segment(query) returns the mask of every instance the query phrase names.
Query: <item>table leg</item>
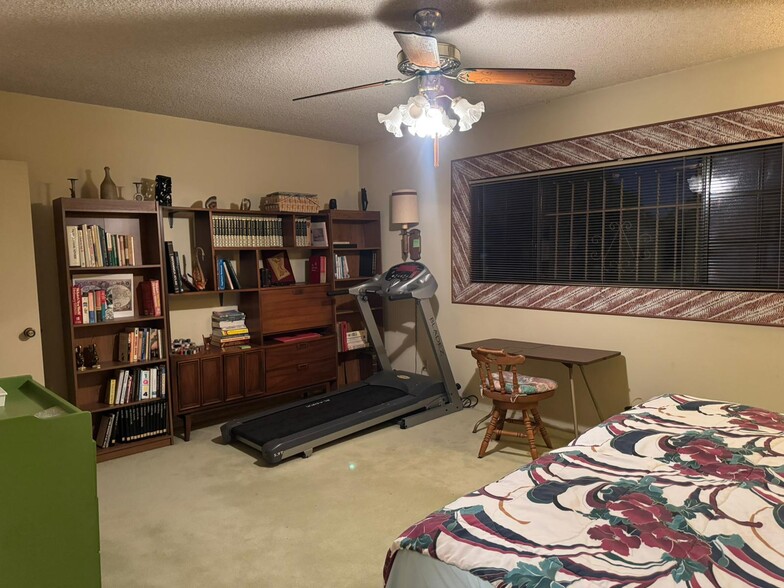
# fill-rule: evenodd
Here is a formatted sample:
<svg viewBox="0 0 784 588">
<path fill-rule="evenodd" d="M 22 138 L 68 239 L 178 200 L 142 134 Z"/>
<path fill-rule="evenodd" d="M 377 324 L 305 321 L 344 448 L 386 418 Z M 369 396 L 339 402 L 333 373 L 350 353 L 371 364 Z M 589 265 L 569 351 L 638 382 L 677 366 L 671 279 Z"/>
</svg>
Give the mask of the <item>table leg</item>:
<svg viewBox="0 0 784 588">
<path fill-rule="evenodd" d="M 576 439 L 579 435 L 578 422 L 578 418 L 576 402 L 575 388 L 573 368 L 573 364 L 563 364 L 568 368 L 569 372 L 570 388 L 573 414 L 574 434 Z"/>
<path fill-rule="evenodd" d="M 598 417 L 600 422 L 604 420 L 604 419 L 600 411 L 595 397 L 589 384 L 583 369 L 582 365 L 578 366 L 579 367 L 581 374 L 594 406 Z"/>
</svg>

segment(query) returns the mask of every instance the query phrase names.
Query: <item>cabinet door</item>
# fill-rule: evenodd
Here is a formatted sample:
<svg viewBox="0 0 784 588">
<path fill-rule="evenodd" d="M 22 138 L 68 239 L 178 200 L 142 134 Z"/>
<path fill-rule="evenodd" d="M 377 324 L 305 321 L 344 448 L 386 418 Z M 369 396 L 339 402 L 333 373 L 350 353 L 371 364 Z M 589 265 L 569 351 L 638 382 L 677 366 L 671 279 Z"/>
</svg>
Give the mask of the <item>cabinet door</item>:
<svg viewBox="0 0 784 588">
<path fill-rule="evenodd" d="M 199 359 L 192 359 L 194 360 L 180 361 L 176 362 L 177 383 L 176 388 L 177 408 L 179 413 L 198 408 L 200 404 L 200 380 Z"/>
<path fill-rule="evenodd" d="M 222 356 L 215 356 L 201 359 L 201 406 L 208 406 L 221 403 L 223 399 Z"/>
<path fill-rule="evenodd" d="M 243 355 L 240 353 L 229 353 L 223 356 L 223 368 L 224 396 L 226 401 L 235 400 L 243 397 L 243 387 L 242 383 L 243 377 Z"/>
<path fill-rule="evenodd" d="M 257 396 L 264 393 L 264 375 L 263 354 L 262 350 L 256 350 L 246 351 L 243 355 L 244 373 L 244 392 L 246 397 Z"/>
</svg>

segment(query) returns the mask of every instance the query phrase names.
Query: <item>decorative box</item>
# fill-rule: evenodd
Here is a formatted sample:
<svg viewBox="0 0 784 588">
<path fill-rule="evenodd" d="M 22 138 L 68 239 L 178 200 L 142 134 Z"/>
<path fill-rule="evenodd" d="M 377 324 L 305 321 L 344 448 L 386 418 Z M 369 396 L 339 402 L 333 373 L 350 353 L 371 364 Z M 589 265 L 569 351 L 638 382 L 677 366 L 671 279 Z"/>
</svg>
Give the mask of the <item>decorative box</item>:
<svg viewBox="0 0 784 588">
<path fill-rule="evenodd" d="M 309 194 L 286 192 L 276 192 L 269 194 L 263 198 L 260 204 L 260 209 L 265 212 L 290 212 L 314 214 L 318 212 L 320 208 L 317 194 Z"/>
</svg>

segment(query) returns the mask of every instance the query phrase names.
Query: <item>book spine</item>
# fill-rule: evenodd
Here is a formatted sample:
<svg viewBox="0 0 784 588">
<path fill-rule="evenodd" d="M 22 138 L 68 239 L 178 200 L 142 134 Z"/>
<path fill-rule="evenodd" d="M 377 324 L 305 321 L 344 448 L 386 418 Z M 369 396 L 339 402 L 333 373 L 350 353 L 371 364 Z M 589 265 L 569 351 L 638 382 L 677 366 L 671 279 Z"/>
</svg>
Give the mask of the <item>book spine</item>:
<svg viewBox="0 0 784 588">
<path fill-rule="evenodd" d="M 150 281 L 152 286 L 152 294 L 153 300 L 154 316 L 161 316 L 162 313 L 161 304 L 160 281 L 156 279 Z"/>
<path fill-rule="evenodd" d="M 82 307 L 82 294 L 80 286 L 72 286 L 71 297 L 72 304 L 73 324 L 83 324 Z"/>
<path fill-rule="evenodd" d="M 218 290 L 226 290 L 226 283 L 224 269 L 224 261 L 222 258 L 218 258 L 217 263 L 218 285 Z"/>
<path fill-rule="evenodd" d="M 78 243 L 78 231 L 76 226 L 66 226 L 67 234 L 67 246 L 69 258 L 69 267 L 76 267 L 80 266 Z"/>
</svg>

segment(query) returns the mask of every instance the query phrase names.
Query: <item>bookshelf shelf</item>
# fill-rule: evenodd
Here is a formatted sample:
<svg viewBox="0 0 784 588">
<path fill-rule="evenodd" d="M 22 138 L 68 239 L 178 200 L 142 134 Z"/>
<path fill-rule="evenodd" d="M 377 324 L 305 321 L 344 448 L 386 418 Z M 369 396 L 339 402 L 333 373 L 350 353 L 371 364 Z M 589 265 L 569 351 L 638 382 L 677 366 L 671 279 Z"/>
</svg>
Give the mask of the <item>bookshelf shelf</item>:
<svg viewBox="0 0 784 588">
<path fill-rule="evenodd" d="M 157 269 L 161 268 L 159 264 L 141 264 L 143 265 L 123 266 L 84 267 L 69 267 L 68 272 L 74 274 L 91 273 L 131 273 L 136 270 Z"/>
<path fill-rule="evenodd" d="M 142 316 L 126 317 L 99 322 L 93 323 L 74 324 L 73 329 L 81 329 L 97 327 L 103 327 L 117 325 L 130 325 L 142 322 L 144 323 L 154 321 L 164 321 L 166 317 L 162 316 Z"/>
<path fill-rule="evenodd" d="M 96 403 L 86 404 L 83 406 L 83 410 L 88 410 L 94 413 L 113 411 L 118 409 L 150 404 L 153 404 L 165 399 L 159 398 L 154 398 L 152 399 L 148 399 L 120 404 L 109 404 L 101 402 Z"/>
<path fill-rule="evenodd" d="M 133 362 L 113 361 L 101 361 L 101 368 L 91 368 L 80 371 L 77 370 L 77 377 L 86 376 L 92 374 L 115 370 L 133 368 L 166 363 L 166 358 L 159 358 L 161 359 L 156 359 Z"/>
<path fill-rule="evenodd" d="M 116 360 L 121 335 L 136 327 L 149 333 L 157 330 L 160 349 L 167 349 L 170 336 L 166 300 L 162 293 L 165 283 L 163 256 L 160 245 L 160 218 L 156 202 L 92 200 L 61 198 L 53 202 L 60 288 L 60 304 L 67 360 L 68 400 L 79 408 L 91 413 L 94 436 L 101 427 L 107 432 L 107 422 L 114 422 L 115 412 L 139 404 L 150 402 L 164 403 L 158 419 L 167 432 L 129 443 L 116 442 L 108 448 L 97 448 L 97 460 L 101 461 L 172 444 L 170 393 L 164 390 L 164 398 L 112 406 L 98 401 L 105 398 L 106 390 L 118 370 L 140 370 L 143 374 L 149 367 L 162 380 L 169 382 L 168 358 L 130 362 Z M 137 313 L 146 309 L 144 302 L 160 307 L 160 316 L 137 315 L 93 323 L 73 324 L 72 291 L 75 280 L 84 278 L 90 274 L 130 274 L 134 277 L 131 292 Z M 74 349 L 78 346 L 95 346 L 100 357 L 100 368 L 77 369 Z M 134 261 L 134 265 L 107 265 L 99 267 L 82 267 L 69 265 L 75 260 L 91 257 L 105 260 Z M 158 306 L 154 304 L 155 289 L 154 281 L 158 282 L 161 294 Z M 144 430 L 140 420 L 132 423 L 136 434 L 143 434 Z M 152 421 L 144 421 L 149 430 Z"/>
</svg>

